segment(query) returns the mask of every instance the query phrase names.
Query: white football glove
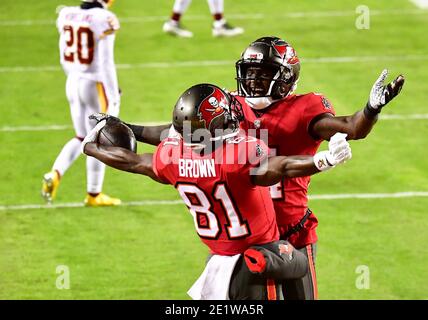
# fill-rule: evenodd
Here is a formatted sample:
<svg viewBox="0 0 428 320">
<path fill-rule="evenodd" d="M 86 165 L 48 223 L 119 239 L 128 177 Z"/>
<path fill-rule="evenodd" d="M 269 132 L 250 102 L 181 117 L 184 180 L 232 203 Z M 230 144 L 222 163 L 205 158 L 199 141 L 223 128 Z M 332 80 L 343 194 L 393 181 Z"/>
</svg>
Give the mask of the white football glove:
<svg viewBox="0 0 428 320">
<path fill-rule="evenodd" d="M 91 142 L 95 142 L 99 132 L 105 125 L 106 124 L 106 120 L 104 119 L 97 123 L 97 124 L 87 135 L 84 139 L 81 145 L 81 152 L 84 153 L 84 148 L 86 144 Z"/>
<path fill-rule="evenodd" d="M 346 139 L 347 134 L 341 133 L 337 133 L 332 136 L 329 142 L 329 151 L 321 151 L 314 155 L 313 160 L 315 165 L 320 171 L 324 171 L 332 168 L 339 164 L 343 163 L 347 160 L 351 159 L 352 155 L 350 146 Z"/>
<path fill-rule="evenodd" d="M 374 84 L 371 90 L 368 103 L 365 110 L 366 114 L 374 116 L 379 113 L 384 106 L 396 96 L 398 95 L 401 90 L 405 80 L 403 76 L 399 75 L 396 79 L 389 83 L 390 84 L 385 85 L 384 82 L 388 74 L 388 70 L 384 69 Z"/>
<path fill-rule="evenodd" d="M 114 121 L 120 122 L 122 121 L 118 118 L 109 114 L 103 113 L 95 113 L 89 116 L 90 121 L 91 120 L 95 120 L 97 124 L 98 123 L 103 120 Z"/>
</svg>

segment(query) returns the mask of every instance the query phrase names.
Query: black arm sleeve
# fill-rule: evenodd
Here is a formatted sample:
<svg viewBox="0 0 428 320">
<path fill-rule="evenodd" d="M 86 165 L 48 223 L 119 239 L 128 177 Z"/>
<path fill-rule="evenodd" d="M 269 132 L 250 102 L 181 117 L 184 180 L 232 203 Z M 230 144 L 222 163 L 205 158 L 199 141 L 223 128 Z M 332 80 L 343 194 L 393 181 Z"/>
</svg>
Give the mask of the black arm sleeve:
<svg viewBox="0 0 428 320">
<path fill-rule="evenodd" d="M 157 146 L 162 140 L 168 136 L 168 132 L 170 127 L 171 127 L 171 123 L 163 125 L 153 126 L 148 126 L 136 125 L 125 123 L 133 132 L 137 140 L 138 141 L 152 145 Z"/>
<path fill-rule="evenodd" d="M 133 125 L 125 122 L 125 123 L 133 132 L 137 140 L 137 141 L 144 142 L 143 133 L 145 126 L 137 125 Z"/>
</svg>

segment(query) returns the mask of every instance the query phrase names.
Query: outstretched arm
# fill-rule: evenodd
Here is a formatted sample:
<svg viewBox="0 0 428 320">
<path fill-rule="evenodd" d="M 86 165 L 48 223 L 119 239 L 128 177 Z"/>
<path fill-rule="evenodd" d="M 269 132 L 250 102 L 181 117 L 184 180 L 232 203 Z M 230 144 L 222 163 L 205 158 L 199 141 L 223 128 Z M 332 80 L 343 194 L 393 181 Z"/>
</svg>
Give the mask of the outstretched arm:
<svg viewBox="0 0 428 320">
<path fill-rule="evenodd" d="M 396 96 L 399 94 L 404 83 L 404 77 L 400 75 L 385 87 L 384 81 L 388 74 L 387 70 L 383 70 L 380 76 L 374 84 L 371 90 L 369 100 L 365 108 L 352 115 L 335 117 L 330 114 L 325 114 L 314 120 L 309 129 L 312 136 L 326 140 L 328 140 L 337 132 L 342 132 L 347 134 L 349 140 L 355 140 L 365 138 L 371 130 L 377 120 L 379 114 L 384 106 Z"/>
<path fill-rule="evenodd" d="M 98 114 L 91 115 L 90 118 L 96 120 L 98 123 L 104 120 L 115 121 L 123 122 L 132 130 L 137 141 L 157 146 L 167 135 L 168 131 L 171 126 L 171 124 L 160 125 L 156 126 L 147 126 L 137 125 L 131 124 L 124 122 L 118 118 L 108 114 L 100 113 L 96 113 Z"/>
<path fill-rule="evenodd" d="M 138 141 L 157 146 L 161 141 L 162 139 L 162 133 L 167 132 L 167 131 L 171 126 L 171 124 L 168 124 L 156 126 L 146 126 L 136 125 L 130 124 L 125 122 L 126 125 L 131 128 L 137 140 Z"/>
<path fill-rule="evenodd" d="M 347 133 L 350 140 L 356 140 L 365 138 L 369 134 L 377 120 L 377 116 L 370 118 L 366 117 L 363 111 L 361 110 L 350 116 L 339 116 L 335 117 L 330 114 L 325 114 L 314 121 L 316 121 L 310 129 L 310 132 L 313 137 L 328 140 L 337 132 L 342 132 Z"/>
<path fill-rule="evenodd" d="M 313 157 L 309 156 L 276 156 L 268 158 L 267 167 L 263 171 L 263 167 L 258 168 L 256 173 L 251 176 L 252 183 L 256 185 L 269 186 L 278 183 L 283 177 L 290 178 L 300 176 L 308 176 L 320 172 L 313 162 Z"/>
<path fill-rule="evenodd" d="M 156 175 L 153 170 L 152 161 L 153 154 L 149 153 L 137 154 L 124 148 L 100 145 L 94 142 L 90 142 L 85 144 L 83 152 L 89 156 L 91 156 L 112 167 L 124 171 L 145 175 L 160 183 L 164 183 Z"/>
<path fill-rule="evenodd" d="M 144 154 L 137 154 L 125 148 L 109 146 L 104 146 L 96 143 L 97 138 L 101 129 L 105 126 L 107 120 L 103 119 L 92 129 L 82 142 L 82 152 L 89 156 L 91 156 L 112 167 L 120 170 L 145 175 L 160 183 L 165 183 L 160 180 L 154 172 L 152 160 L 153 154 L 148 153 Z"/>
<path fill-rule="evenodd" d="M 346 140 L 346 134 L 337 133 L 330 139 L 329 146 L 329 150 L 317 153 L 314 157 L 308 156 L 278 156 L 270 157 L 265 165 L 261 164 L 254 172 L 253 170 L 251 177 L 252 183 L 256 185 L 267 186 L 273 185 L 280 181 L 284 177 L 289 178 L 312 175 L 319 172 L 327 170 L 334 167 L 339 164 L 343 163 L 352 157 L 351 150 L 349 144 Z"/>
</svg>

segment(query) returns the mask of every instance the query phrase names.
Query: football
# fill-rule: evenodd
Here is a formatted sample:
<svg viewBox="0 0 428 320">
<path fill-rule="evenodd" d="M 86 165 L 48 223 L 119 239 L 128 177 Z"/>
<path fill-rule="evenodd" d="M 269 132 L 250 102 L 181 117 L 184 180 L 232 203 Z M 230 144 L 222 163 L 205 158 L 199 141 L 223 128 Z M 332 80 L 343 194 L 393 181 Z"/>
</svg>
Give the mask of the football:
<svg viewBox="0 0 428 320">
<path fill-rule="evenodd" d="M 121 122 L 115 121 L 107 121 L 104 127 L 99 131 L 97 139 L 97 143 L 106 146 L 110 146 L 121 147 L 127 149 L 136 153 L 137 147 L 136 139 L 131 129 L 125 124 Z"/>
</svg>

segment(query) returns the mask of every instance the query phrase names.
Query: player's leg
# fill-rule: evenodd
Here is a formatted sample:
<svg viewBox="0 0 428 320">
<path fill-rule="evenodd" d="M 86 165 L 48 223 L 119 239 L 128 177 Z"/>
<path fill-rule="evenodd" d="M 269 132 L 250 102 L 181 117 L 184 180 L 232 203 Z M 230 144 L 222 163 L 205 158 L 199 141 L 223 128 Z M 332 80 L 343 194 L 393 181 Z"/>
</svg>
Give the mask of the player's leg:
<svg viewBox="0 0 428 320">
<path fill-rule="evenodd" d="M 121 203 L 120 199 L 113 198 L 108 196 L 102 192 L 105 172 L 105 164 L 94 158 L 88 156 L 86 161 L 87 179 L 87 195 L 85 199 L 85 205 L 90 206 L 106 206 L 117 205 Z M 79 95 L 85 106 L 85 114 L 84 123 L 88 132 L 93 128 L 95 124 L 89 120 L 89 115 L 100 112 L 107 112 L 107 107 L 108 103 L 102 84 L 97 82 L 85 79 L 80 82 L 79 91 Z"/>
<path fill-rule="evenodd" d="M 181 37 L 186 37 L 188 38 L 193 37 L 193 33 L 191 31 L 187 30 L 181 25 L 180 20 L 182 16 L 187 9 L 191 2 L 191 0 L 175 0 L 172 13 L 169 21 L 165 22 L 163 26 L 163 31 L 167 33 Z"/>
<path fill-rule="evenodd" d="M 307 256 L 309 265 L 308 272 L 305 276 L 299 279 L 293 280 L 288 280 L 284 281 L 283 286 L 283 294 L 285 300 L 314 300 L 318 299 L 318 294 L 317 287 L 315 266 L 316 248 L 316 244 L 312 244 L 298 250 Z"/>
<path fill-rule="evenodd" d="M 214 20 L 212 31 L 213 36 L 219 37 L 222 36 L 227 36 L 227 37 L 239 35 L 243 33 L 244 29 L 240 27 L 234 27 L 227 23 L 226 19 L 224 17 L 224 0 L 208 0 L 208 4 L 212 15 Z"/>
<path fill-rule="evenodd" d="M 46 173 L 43 178 L 42 193 L 43 198 L 49 203 L 53 201 L 56 195 L 59 185 L 60 179 L 74 162 L 80 154 L 80 146 L 86 134 L 86 130 L 84 124 L 84 109 L 80 102 L 77 91 L 78 78 L 73 76 L 68 76 L 66 83 L 66 95 L 69 102 L 72 121 L 75 131 L 75 136 L 65 144 L 56 159 L 50 172 Z"/>
</svg>

